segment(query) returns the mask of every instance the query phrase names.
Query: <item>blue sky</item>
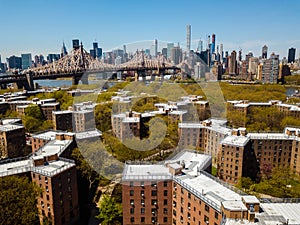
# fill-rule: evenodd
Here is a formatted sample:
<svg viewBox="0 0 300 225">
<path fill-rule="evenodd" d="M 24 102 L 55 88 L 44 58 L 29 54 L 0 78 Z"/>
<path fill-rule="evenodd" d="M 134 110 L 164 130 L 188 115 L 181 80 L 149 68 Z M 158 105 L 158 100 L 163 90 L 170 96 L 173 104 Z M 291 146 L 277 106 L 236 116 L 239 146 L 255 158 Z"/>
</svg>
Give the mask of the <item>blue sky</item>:
<svg viewBox="0 0 300 225">
<path fill-rule="evenodd" d="M 261 54 L 261 47 L 266 43 L 269 47 L 269 52 L 279 53 L 281 57 L 287 55 L 288 48 L 293 47 L 297 48 L 296 56 L 300 51 L 300 36 L 299 21 L 300 1 L 296 0 L 285 1 L 281 0 L 217 0 L 213 1 L 191 0 L 175 0 L 171 1 L 155 0 L 119 0 L 87 0 L 83 1 L 73 0 L 0 0 L 1 11 L 0 16 L 1 25 L 0 40 L 0 52 L 3 62 L 5 57 L 29 52 L 35 54 L 59 53 L 64 40 L 67 48 L 71 48 L 71 40 L 76 38 L 82 41 L 86 49 L 90 49 L 94 40 L 98 41 L 100 46 L 105 50 L 113 49 L 124 44 L 159 39 L 160 47 L 164 47 L 162 43 L 167 42 L 179 43 L 185 48 L 186 26 L 189 23 L 192 27 L 193 48 L 195 48 L 200 37 L 204 40 L 208 34 L 215 33 L 217 44 L 223 43 L 225 50 L 242 49 L 244 54 L 251 50 L 256 55 Z M 143 42 L 145 48 L 150 48 L 153 41 Z M 141 45 L 131 44 L 128 48 L 133 49 Z"/>
</svg>

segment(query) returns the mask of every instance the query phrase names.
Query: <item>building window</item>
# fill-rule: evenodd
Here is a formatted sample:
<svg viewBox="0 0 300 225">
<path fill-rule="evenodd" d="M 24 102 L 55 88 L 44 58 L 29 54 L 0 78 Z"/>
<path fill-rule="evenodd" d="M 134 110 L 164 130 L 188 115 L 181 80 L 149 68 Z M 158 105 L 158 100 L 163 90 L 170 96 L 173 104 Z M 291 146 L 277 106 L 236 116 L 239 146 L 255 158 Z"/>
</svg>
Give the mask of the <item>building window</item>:
<svg viewBox="0 0 300 225">
<path fill-rule="evenodd" d="M 218 212 L 215 212 L 215 219 L 218 219 Z"/>
<path fill-rule="evenodd" d="M 133 196 L 134 194 L 134 190 L 130 190 L 130 196 Z"/>
<path fill-rule="evenodd" d="M 134 208 L 130 208 L 130 214 L 134 214 Z"/>
<path fill-rule="evenodd" d="M 151 187 L 157 187 L 157 183 L 155 182 L 151 182 Z"/>
<path fill-rule="evenodd" d="M 141 217 L 141 223 L 145 223 L 145 217 Z"/>
<path fill-rule="evenodd" d="M 167 199 L 164 199 L 164 205 L 167 205 L 168 203 Z"/>
<path fill-rule="evenodd" d="M 164 190 L 164 196 L 168 196 L 168 191 L 166 190 Z"/>
<path fill-rule="evenodd" d="M 168 214 L 168 209 L 166 208 L 164 208 L 163 211 L 164 214 Z"/>
<path fill-rule="evenodd" d="M 135 222 L 134 221 L 134 217 L 131 217 L 130 220 L 131 223 Z"/>
<path fill-rule="evenodd" d="M 145 206 L 145 200 L 143 199 L 141 199 L 141 205 L 144 206 Z"/>
<path fill-rule="evenodd" d="M 134 205 L 134 200 L 132 198 L 130 201 L 130 205 Z"/>
<path fill-rule="evenodd" d="M 133 181 L 130 181 L 130 187 L 133 187 Z"/>
<path fill-rule="evenodd" d="M 156 190 L 152 190 L 151 192 L 151 196 L 157 196 L 157 191 Z"/>
<path fill-rule="evenodd" d="M 140 193 L 143 198 L 144 196 L 144 190 L 140 190 L 142 191 Z"/>
<path fill-rule="evenodd" d="M 181 194 L 184 194 L 184 190 L 185 189 L 181 188 Z"/>
<path fill-rule="evenodd" d="M 151 203 L 151 205 L 157 205 L 157 200 L 152 200 Z"/>
<path fill-rule="evenodd" d="M 144 181 L 141 181 L 140 184 L 141 187 L 144 187 Z"/>
<path fill-rule="evenodd" d="M 209 206 L 207 205 L 205 205 L 205 211 L 209 212 Z"/>
<path fill-rule="evenodd" d="M 165 216 L 163 220 L 165 224 L 166 223 L 168 222 L 168 218 L 166 217 Z"/>
<path fill-rule="evenodd" d="M 166 181 L 164 181 L 164 187 L 167 187 L 168 186 L 168 182 Z"/>
<path fill-rule="evenodd" d="M 209 224 L 209 216 L 208 218 L 205 214 L 204 218 L 204 222 L 208 224 Z"/>
</svg>

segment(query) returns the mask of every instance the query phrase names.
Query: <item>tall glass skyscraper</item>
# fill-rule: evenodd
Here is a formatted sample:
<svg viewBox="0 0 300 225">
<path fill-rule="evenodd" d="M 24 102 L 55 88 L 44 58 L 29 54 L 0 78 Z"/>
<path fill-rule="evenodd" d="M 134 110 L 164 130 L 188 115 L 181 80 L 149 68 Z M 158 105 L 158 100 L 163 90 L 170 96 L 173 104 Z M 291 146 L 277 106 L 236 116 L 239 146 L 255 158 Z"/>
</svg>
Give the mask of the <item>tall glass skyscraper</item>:
<svg viewBox="0 0 300 225">
<path fill-rule="evenodd" d="M 32 65 L 32 57 L 30 53 L 26 54 L 21 54 L 22 68 L 23 70 L 26 69 L 30 68 Z"/>
</svg>

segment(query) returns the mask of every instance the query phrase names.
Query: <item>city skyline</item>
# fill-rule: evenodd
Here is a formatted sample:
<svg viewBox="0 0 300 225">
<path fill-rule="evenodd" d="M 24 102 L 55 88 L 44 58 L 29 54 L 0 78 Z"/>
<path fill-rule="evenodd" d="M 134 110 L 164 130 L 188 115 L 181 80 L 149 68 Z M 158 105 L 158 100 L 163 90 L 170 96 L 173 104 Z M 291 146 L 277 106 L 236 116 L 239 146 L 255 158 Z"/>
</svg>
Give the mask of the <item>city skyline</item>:
<svg viewBox="0 0 300 225">
<path fill-rule="evenodd" d="M 283 5 L 278 1 L 273 1 L 270 7 L 270 1 L 232 1 L 228 2 L 216 1 L 214 3 L 193 1 L 186 3 L 182 1 L 163 2 L 155 1 L 140 2 L 132 1 L 124 3 L 120 1 L 110 2 L 87 1 L 89 2 L 73 1 L 72 3 L 65 1 L 42 2 L 33 0 L 28 2 L 18 1 L 13 2 L 1 0 L 2 9 L 1 18 L 3 31 L 0 40 L 0 53 L 3 61 L 11 55 L 20 55 L 24 53 L 40 54 L 59 53 L 63 42 L 65 42 L 67 49 L 71 50 L 71 39 L 79 39 L 83 42 L 85 49 L 90 49 L 95 39 L 105 51 L 116 48 L 122 48 L 123 44 L 133 43 L 148 40 L 145 44 L 153 44 L 156 38 L 158 42 L 158 50 L 161 51 L 162 43 L 172 42 L 186 49 L 186 25 L 191 24 L 191 49 L 196 49 L 199 39 L 203 40 L 205 45 L 207 35 L 216 34 L 216 45 L 223 44 L 224 51 L 243 50 L 243 56 L 251 50 L 256 56 L 261 55 L 261 49 L 263 45 L 267 44 L 269 53 L 274 52 L 282 57 L 287 57 L 289 47 L 299 49 L 300 45 L 299 33 L 296 29 L 296 13 L 300 6 L 300 2 L 291 0 L 289 5 Z M 296 59 L 299 54 L 296 50 Z M 28 22 L 24 23 L 26 17 Z M 136 44 L 132 44 L 134 49 Z"/>
</svg>

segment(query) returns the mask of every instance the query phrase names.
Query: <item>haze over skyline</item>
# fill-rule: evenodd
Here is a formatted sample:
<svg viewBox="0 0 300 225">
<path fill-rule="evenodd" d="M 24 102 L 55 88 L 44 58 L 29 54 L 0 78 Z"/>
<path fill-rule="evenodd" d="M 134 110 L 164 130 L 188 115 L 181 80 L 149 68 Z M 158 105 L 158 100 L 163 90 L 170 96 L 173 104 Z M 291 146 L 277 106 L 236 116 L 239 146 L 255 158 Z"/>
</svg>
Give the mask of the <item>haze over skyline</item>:
<svg viewBox="0 0 300 225">
<path fill-rule="evenodd" d="M 186 25 L 190 24 L 192 28 L 192 49 L 196 49 L 200 37 L 206 45 L 206 36 L 215 33 L 217 44 L 223 43 L 224 49 L 229 51 L 242 49 L 243 56 L 251 50 L 255 56 L 260 56 L 262 47 L 265 43 L 269 48 L 268 55 L 272 52 L 279 54 L 280 58 L 287 57 L 288 48 L 293 47 L 297 49 L 296 55 L 298 59 L 300 46 L 300 32 L 297 28 L 297 14 L 300 8 L 300 1 L 292 0 L 284 4 L 278 0 L 270 0 L 262 1 L 254 0 L 239 1 L 235 0 L 229 1 L 199 1 L 195 0 L 187 1 L 161 1 L 157 0 L 145 1 L 99 1 L 95 0 L 83 1 L 76 0 L 72 1 L 63 0 L 43 1 L 33 0 L 27 1 L 17 0 L 13 1 L 7 0 L 0 0 L 1 9 L 0 20 L 1 18 L 0 53 L 3 61 L 11 55 L 20 55 L 24 53 L 41 54 L 60 53 L 63 40 L 70 52 L 72 39 L 80 39 L 83 43 L 86 50 L 92 48 L 92 42 L 96 40 L 105 51 L 130 43 L 145 40 L 152 40 L 145 44 L 144 48 L 150 48 L 154 39 L 158 39 L 160 45 L 161 41 L 179 43 L 185 50 L 186 40 Z M 159 45 L 159 51 L 165 46 Z"/>
</svg>

